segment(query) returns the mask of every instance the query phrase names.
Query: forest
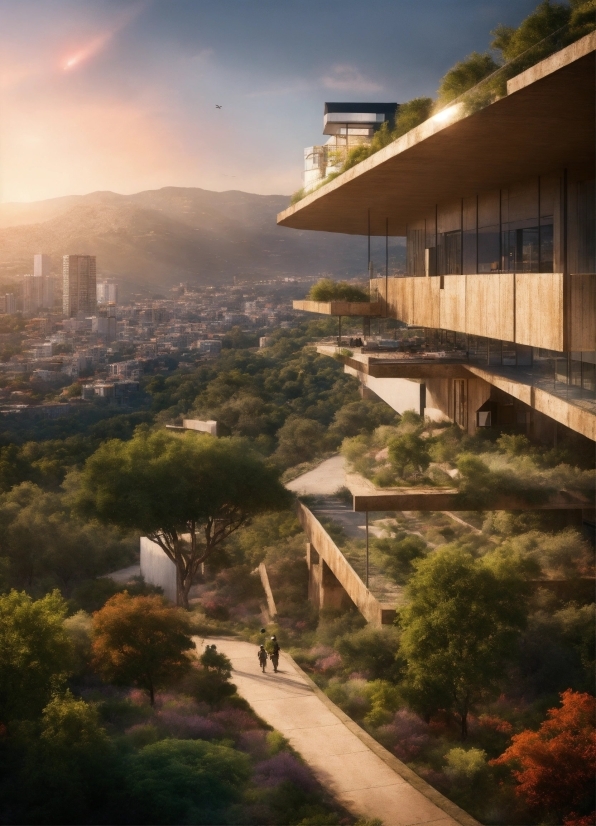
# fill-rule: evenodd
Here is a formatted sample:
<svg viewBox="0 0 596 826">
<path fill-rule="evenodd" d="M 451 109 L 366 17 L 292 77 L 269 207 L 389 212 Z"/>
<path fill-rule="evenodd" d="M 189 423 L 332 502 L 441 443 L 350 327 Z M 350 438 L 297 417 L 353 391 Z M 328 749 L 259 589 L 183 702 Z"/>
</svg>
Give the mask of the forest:
<svg viewBox="0 0 596 826">
<path fill-rule="evenodd" d="M 515 433 L 470 438 L 456 427 L 427 422 L 412 412 L 399 417 L 383 403 L 360 399 L 356 383 L 335 360 L 317 355 L 311 342 L 332 331 L 328 322 L 305 323 L 276 332 L 269 347 L 258 350 L 237 331 L 218 359 L 145 377 L 141 406 L 126 412 L 105 408 L 73 418 L 6 428 L 0 450 L 0 740 L 2 823 L 175 823 L 352 824 L 354 819 L 329 796 L 281 736 L 259 720 L 235 690 L 228 659 L 210 648 L 197 657 L 194 638 L 225 634 L 260 642 L 263 594 L 255 568 L 265 562 L 278 608 L 278 617 L 266 626 L 328 696 L 395 756 L 483 823 L 588 825 L 593 821 L 594 709 L 594 602 L 584 585 L 594 578 L 593 548 L 576 525 L 566 525 L 551 511 L 492 512 L 483 510 L 496 490 L 534 488 L 537 499 L 564 484 L 585 492 L 593 478 L 589 458 L 571 440 L 547 451 Z M 375 513 L 371 562 L 401 593 L 395 625 L 370 628 L 356 610 L 316 612 L 308 599 L 303 535 L 281 483 L 340 450 L 360 473 L 382 485 L 455 484 L 472 509 L 456 522 L 443 514 Z M 139 533 L 160 529 L 175 554 L 180 522 L 168 528 L 166 518 L 184 497 L 186 455 L 206 467 L 223 468 L 231 456 L 239 469 L 234 489 L 251 504 L 222 519 L 213 483 L 211 508 L 227 531 L 193 558 L 195 586 L 187 610 L 166 605 L 157 589 L 139 580 L 125 587 L 104 576 L 137 560 Z M 216 441 L 198 434 L 177 435 L 164 425 L 181 423 L 183 417 L 215 418 L 229 435 Z M 364 547 L 330 520 L 324 526 L 357 571 Z M 241 484 L 258 472 L 269 499 L 257 500 Z M 117 654 L 124 639 L 128 656 Z"/>
</svg>

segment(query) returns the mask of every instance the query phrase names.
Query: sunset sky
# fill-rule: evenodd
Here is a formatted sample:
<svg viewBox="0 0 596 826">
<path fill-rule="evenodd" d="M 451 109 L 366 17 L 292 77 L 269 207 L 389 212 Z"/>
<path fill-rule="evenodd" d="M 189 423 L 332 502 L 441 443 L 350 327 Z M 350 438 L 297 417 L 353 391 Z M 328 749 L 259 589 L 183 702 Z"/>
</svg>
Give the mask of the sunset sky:
<svg viewBox="0 0 596 826">
<path fill-rule="evenodd" d="M 322 141 L 322 113 L 324 100 L 363 100 L 404 101 L 418 95 L 434 95 L 442 74 L 457 60 L 488 47 L 490 30 L 500 23 L 518 25 L 538 0 L 209 0 L 0 0 L 0 201 L 28 201 L 105 189 L 126 193 L 170 185 L 288 194 L 301 185 L 303 147 Z"/>
</svg>

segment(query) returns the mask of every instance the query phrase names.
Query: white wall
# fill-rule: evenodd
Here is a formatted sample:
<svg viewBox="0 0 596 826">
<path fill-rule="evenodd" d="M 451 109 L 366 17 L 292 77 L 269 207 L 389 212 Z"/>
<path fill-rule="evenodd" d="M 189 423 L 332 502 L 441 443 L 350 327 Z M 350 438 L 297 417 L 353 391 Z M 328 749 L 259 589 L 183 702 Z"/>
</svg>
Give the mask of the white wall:
<svg viewBox="0 0 596 826">
<path fill-rule="evenodd" d="M 176 604 L 177 584 L 176 569 L 174 564 L 157 544 L 146 537 L 140 537 L 140 569 L 141 575 L 147 583 L 161 587 L 164 593 L 165 598 Z"/>
</svg>

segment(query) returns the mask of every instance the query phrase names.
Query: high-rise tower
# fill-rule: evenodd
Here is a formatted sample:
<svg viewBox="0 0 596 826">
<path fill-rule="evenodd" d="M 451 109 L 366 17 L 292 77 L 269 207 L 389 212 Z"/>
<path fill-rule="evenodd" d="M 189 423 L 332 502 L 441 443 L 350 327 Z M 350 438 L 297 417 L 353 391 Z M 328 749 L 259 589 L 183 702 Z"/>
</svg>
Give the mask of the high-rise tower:
<svg viewBox="0 0 596 826">
<path fill-rule="evenodd" d="M 41 278 L 42 290 L 41 302 L 40 306 L 47 309 L 52 309 L 54 301 L 54 289 L 53 280 L 51 274 L 51 266 L 50 257 L 46 254 L 34 254 L 34 277 Z"/>
<path fill-rule="evenodd" d="M 72 317 L 80 313 L 94 313 L 96 308 L 96 257 L 88 255 L 64 255 L 63 260 L 63 314 L 67 317 Z"/>
</svg>

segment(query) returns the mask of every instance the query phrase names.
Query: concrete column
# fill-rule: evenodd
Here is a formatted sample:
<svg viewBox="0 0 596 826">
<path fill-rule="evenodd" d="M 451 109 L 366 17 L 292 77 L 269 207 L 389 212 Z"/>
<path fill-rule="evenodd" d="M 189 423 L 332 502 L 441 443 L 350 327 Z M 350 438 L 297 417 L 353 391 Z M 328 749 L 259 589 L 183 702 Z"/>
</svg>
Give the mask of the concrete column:
<svg viewBox="0 0 596 826">
<path fill-rule="evenodd" d="M 319 607 L 322 609 L 327 608 L 342 610 L 348 608 L 351 603 L 349 596 L 337 578 L 324 560 L 320 560 L 321 576 L 320 599 Z"/>
</svg>

